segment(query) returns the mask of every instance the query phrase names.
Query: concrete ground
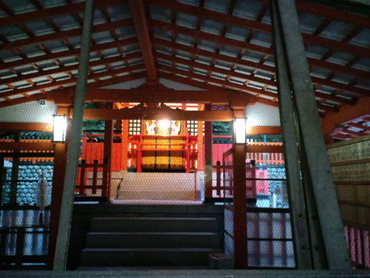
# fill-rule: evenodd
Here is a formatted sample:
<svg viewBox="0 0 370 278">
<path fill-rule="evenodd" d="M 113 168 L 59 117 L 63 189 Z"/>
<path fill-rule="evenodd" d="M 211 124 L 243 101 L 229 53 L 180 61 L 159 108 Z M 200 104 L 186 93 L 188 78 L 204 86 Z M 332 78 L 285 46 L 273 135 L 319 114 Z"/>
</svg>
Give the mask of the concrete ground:
<svg viewBox="0 0 370 278">
<path fill-rule="evenodd" d="M 54 278 L 74 277 L 78 278 L 83 277 L 96 277 L 103 278 L 126 277 L 144 278 L 153 277 L 167 278 L 172 277 L 182 278 L 193 277 L 209 278 L 214 277 L 225 277 L 229 278 L 238 277 L 243 277 L 272 278 L 295 277 L 313 278 L 316 277 L 337 277 L 344 278 L 349 277 L 370 278 L 370 270 L 345 272 L 341 271 L 310 271 L 288 270 L 204 270 L 188 269 L 184 270 L 172 269 L 144 269 L 146 268 L 139 269 L 103 268 L 93 270 L 57 272 L 49 271 L 4 271 L 0 272 L 0 277 L 13 278 L 17 277 L 32 278 Z"/>
</svg>

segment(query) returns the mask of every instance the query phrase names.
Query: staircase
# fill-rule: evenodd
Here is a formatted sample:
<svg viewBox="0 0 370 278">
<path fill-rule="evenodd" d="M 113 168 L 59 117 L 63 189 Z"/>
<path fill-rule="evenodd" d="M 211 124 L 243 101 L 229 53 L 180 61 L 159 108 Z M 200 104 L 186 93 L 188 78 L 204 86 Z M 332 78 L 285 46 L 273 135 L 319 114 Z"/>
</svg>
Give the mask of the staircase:
<svg viewBox="0 0 370 278">
<path fill-rule="evenodd" d="M 133 216 L 105 217 L 92 217 L 90 229 L 87 235 L 85 248 L 81 251 L 80 266 L 201 266 L 205 267 L 208 266 L 208 257 L 210 253 L 217 253 L 221 252 L 220 222 L 216 216 L 194 216 L 194 205 L 190 215 L 175 216 L 171 212 L 166 215 Z M 176 211 L 182 206 L 173 206 Z M 198 206 L 200 211 L 203 206 Z"/>
</svg>

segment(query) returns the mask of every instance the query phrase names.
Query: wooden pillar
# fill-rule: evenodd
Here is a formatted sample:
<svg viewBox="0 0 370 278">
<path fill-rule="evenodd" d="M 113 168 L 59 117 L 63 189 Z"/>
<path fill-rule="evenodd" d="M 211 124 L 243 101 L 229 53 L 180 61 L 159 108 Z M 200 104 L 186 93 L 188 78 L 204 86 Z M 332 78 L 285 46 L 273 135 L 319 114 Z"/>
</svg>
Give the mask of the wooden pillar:
<svg viewBox="0 0 370 278">
<path fill-rule="evenodd" d="M 247 231 L 246 227 L 247 223 L 246 216 L 247 211 L 246 192 L 246 168 L 245 163 L 246 149 L 244 144 L 233 144 L 233 177 L 234 183 L 233 198 L 234 208 L 233 219 L 234 241 L 234 253 L 235 269 L 243 269 L 247 267 Z"/>
<path fill-rule="evenodd" d="M 61 203 L 63 190 L 64 178 L 66 166 L 66 157 L 67 143 L 54 143 L 54 164 L 53 175 L 52 198 L 51 204 L 50 225 L 49 247 L 48 254 L 48 265 L 52 269 L 54 260 L 56 243 L 58 228 L 60 213 Z"/>
<path fill-rule="evenodd" d="M 300 172 L 300 161 L 298 147 L 299 138 L 296 133 L 296 123 L 294 118 L 293 103 L 289 82 L 289 77 L 288 70 L 283 51 L 283 43 L 281 37 L 281 31 L 279 27 L 279 21 L 277 17 L 275 5 L 272 5 L 272 12 L 274 32 L 275 51 L 276 53 L 275 57 L 276 61 L 279 98 L 279 108 L 282 131 L 282 136 L 284 144 L 284 153 L 287 182 L 287 186 L 289 198 L 289 203 L 291 210 L 291 218 L 296 265 L 298 269 L 310 269 L 313 267 L 312 260 L 312 246 L 310 241 L 308 220 L 307 215 L 306 200 Z M 320 253 L 316 254 L 317 259 L 322 257 Z"/>
<path fill-rule="evenodd" d="M 6 174 L 4 164 L 4 160 L 5 160 L 3 156 L 0 156 L 0 208 L 3 204 L 3 190 L 4 182 L 6 178 Z M 1 251 L 0 252 L 0 258 L 1 256 Z M 1 246 L 0 249 L 1 250 Z"/>
<path fill-rule="evenodd" d="M 123 119 L 124 120 L 120 120 L 121 124 L 120 126 L 121 134 L 121 140 L 122 138 L 121 145 L 121 170 L 126 171 L 128 170 L 128 156 L 129 136 L 129 120 Z M 125 103 L 122 105 L 124 109 L 125 108 L 129 107 L 129 103 Z"/>
<path fill-rule="evenodd" d="M 18 156 L 19 152 L 20 151 L 16 150 L 12 153 L 14 154 L 12 164 L 11 182 L 10 193 L 10 203 L 12 206 L 16 206 L 17 204 L 17 197 L 18 179 L 19 167 L 20 157 Z M 20 138 L 20 132 L 16 132 L 15 135 L 14 142 L 19 142 Z"/>
<path fill-rule="evenodd" d="M 303 175 L 309 183 L 307 188 L 313 191 L 312 198 L 316 206 L 323 240 L 329 269 L 334 270 L 350 270 L 350 263 L 343 231 L 343 226 L 336 194 L 331 173 L 331 168 L 328 160 L 326 148 L 321 128 L 321 123 L 317 107 L 305 51 L 304 44 L 299 24 L 299 20 L 296 8 L 295 1 L 291 0 L 273 1 L 272 2 L 276 9 L 276 15 L 279 21 L 279 25 L 281 29 L 281 37 L 284 47 L 284 54 L 289 70 L 289 78 L 292 94 L 294 101 L 296 117 L 298 125 L 297 129 L 300 134 L 301 160 L 301 164 L 305 166 L 306 171 L 303 171 Z"/>
<path fill-rule="evenodd" d="M 200 171 L 204 171 L 205 169 L 205 160 L 204 141 L 204 122 L 202 121 L 198 121 L 198 136 L 197 140 L 198 148 L 197 162 L 198 160 L 197 170 Z M 204 109 L 204 104 L 199 104 L 198 106 L 198 110 L 201 111 L 205 110 Z"/>
<path fill-rule="evenodd" d="M 213 141 L 212 134 L 213 132 L 212 127 L 212 123 L 211 121 L 207 121 L 206 123 L 205 121 L 205 135 L 204 139 L 205 145 L 204 143 L 205 149 L 205 202 L 209 201 L 212 197 L 212 147 Z M 212 105 L 208 104 L 205 106 L 205 110 L 211 110 L 211 106 Z"/>
<path fill-rule="evenodd" d="M 80 152 L 80 145 L 82 137 L 82 127 L 85 103 L 88 74 L 88 68 L 90 55 L 91 37 L 94 14 L 94 0 L 87 0 L 85 6 L 83 27 L 82 28 L 81 44 L 77 82 L 73 105 L 73 116 L 71 130 L 70 142 L 68 147 L 66 167 L 63 190 L 58 230 L 54 263 L 54 270 L 60 271 L 66 269 L 67 263 L 67 257 L 72 216 L 75 187 L 75 182 L 78 165 L 78 160 Z"/>
<path fill-rule="evenodd" d="M 122 137 L 121 150 L 122 154 L 121 159 L 121 170 L 126 171 L 128 170 L 128 155 L 129 137 L 129 121 L 127 120 L 123 120 L 122 123 Z"/>
<path fill-rule="evenodd" d="M 111 181 L 111 170 L 112 158 L 113 136 L 113 120 L 106 120 L 105 123 L 104 147 L 104 164 L 106 164 L 103 170 L 103 184 L 102 195 L 103 197 L 107 197 L 107 200 L 110 200 L 110 195 L 111 189 L 110 191 Z M 108 105 L 112 110 L 112 105 Z"/>
</svg>

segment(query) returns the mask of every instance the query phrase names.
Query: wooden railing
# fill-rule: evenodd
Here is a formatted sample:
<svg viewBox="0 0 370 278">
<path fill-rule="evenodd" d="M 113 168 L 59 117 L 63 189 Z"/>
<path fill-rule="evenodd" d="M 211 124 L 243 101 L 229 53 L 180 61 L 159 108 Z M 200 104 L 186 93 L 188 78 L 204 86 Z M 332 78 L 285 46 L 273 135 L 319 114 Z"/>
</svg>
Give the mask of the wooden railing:
<svg viewBox="0 0 370 278">
<path fill-rule="evenodd" d="M 103 171 L 107 171 L 108 163 L 98 163 L 98 160 L 94 160 L 94 164 L 87 164 L 85 160 L 82 160 L 78 167 L 78 172 L 76 184 L 76 192 L 81 195 L 88 196 L 95 196 L 108 197 L 106 192 L 109 192 L 108 186 L 109 184 L 108 182 L 103 180 Z"/>
</svg>

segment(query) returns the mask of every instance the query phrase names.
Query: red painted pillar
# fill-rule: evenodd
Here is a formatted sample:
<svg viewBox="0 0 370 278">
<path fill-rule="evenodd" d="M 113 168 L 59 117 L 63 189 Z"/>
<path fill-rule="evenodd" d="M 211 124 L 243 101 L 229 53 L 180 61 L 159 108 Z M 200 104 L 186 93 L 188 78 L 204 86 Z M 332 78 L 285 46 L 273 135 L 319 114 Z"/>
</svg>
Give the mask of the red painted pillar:
<svg viewBox="0 0 370 278">
<path fill-rule="evenodd" d="M 56 244 L 56 240 L 58 231 L 59 218 L 60 214 L 61 202 L 64 180 L 66 165 L 66 161 L 67 143 L 54 143 L 54 166 L 53 175 L 52 198 L 51 206 L 50 225 L 49 247 L 48 254 L 48 265 L 52 270 L 54 260 Z"/>
<path fill-rule="evenodd" d="M 205 143 L 205 199 L 206 201 L 212 198 L 212 145 L 213 141 L 212 136 L 212 123 L 211 121 L 207 121 L 206 123 L 205 121 L 205 135 L 204 139 Z M 205 108 L 205 110 L 211 110 L 211 105 L 207 104 Z"/>
<path fill-rule="evenodd" d="M 234 144 L 233 149 L 233 167 L 234 187 L 233 194 L 234 212 L 233 216 L 234 240 L 234 256 L 235 268 L 239 269 L 243 269 L 247 267 L 247 242 L 246 215 L 247 211 L 246 194 L 246 164 L 245 166 L 246 149 L 244 144 L 240 145 Z"/>
<path fill-rule="evenodd" d="M 127 171 L 128 167 L 127 162 L 128 164 L 128 154 L 129 136 L 129 121 L 127 120 L 123 120 L 122 123 L 122 137 L 121 150 L 122 154 L 121 159 L 121 170 L 126 171 Z"/>
<path fill-rule="evenodd" d="M 204 171 L 205 169 L 205 160 L 204 141 L 204 133 L 203 135 L 204 129 L 204 122 L 202 121 L 198 121 L 198 137 L 197 144 L 198 148 L 197 161 L 198 162 L 197 169 L 199 171 Z M 198 106 L 198 110 L 200 111 L 204 111 L 204 104 L 199 104 Z"/>
<path fill-rule="evenodd" d="M 113 121 L 108 119 L 105 123 L 104 147 L 104 162 L 105 166 L 103 169 L 103 182 L 102 195 L 103 197 L 107 197 L 107 200 L 110 200 L 110 196 L 111 176 L 111 165 L 112 157 L 113 135 Z"/>
</svg>

